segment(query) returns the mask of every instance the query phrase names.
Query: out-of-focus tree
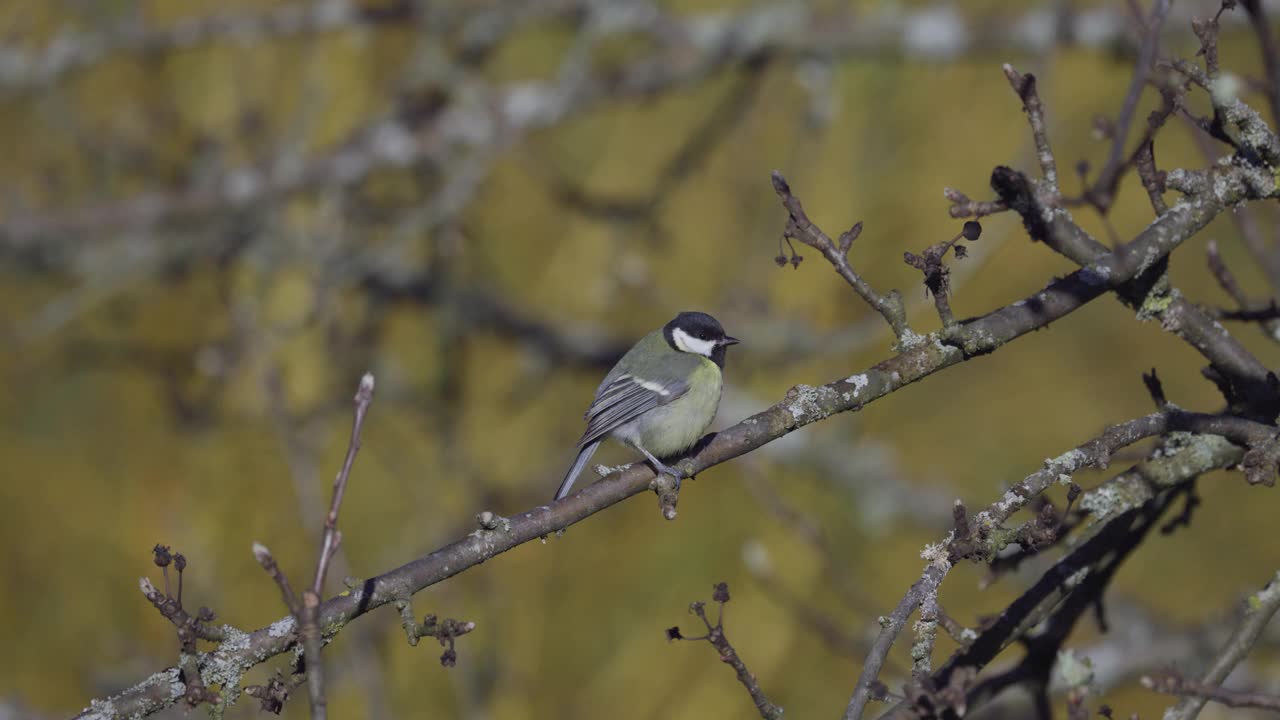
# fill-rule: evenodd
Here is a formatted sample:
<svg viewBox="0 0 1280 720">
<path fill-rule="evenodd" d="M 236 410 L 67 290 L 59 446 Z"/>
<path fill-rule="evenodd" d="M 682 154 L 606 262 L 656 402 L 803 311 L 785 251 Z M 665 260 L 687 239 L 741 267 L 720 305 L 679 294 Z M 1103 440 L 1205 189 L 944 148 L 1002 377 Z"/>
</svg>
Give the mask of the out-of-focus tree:
<svg viewBox="0 0 1280 720">
<path fill-rule="evenodd" d="M 326 0 L 243 3 L 14 3 L 0 11 L 0 131 L 7 161 L 0 169 L 0 372 L 0 447 L 7 459 L 0 527 L 7 583 L 0 710 L 129 717 L 208 706 L 214 714 L 361 717 L 689 717 L 869 714 L 880 700 L 894 717 L 1032 716 L 1152 713 L 1177 694 L 1167 717 L 1193 718 L 1206 703 L 1275 708 L 1278 687 L 1266 683 L 1267 622 L 1280 606 L 1280 579 L 1251 595 L 1237 619 L 1220 610 L 1276 571 L 1267 501 L 1280 455 L 1275 349 L 1280 263 L 1274 208 L 1280 171 L 1280 56 L 1270 2 L 645 2 L 641 0 Z M 634 338 L 689 308 L 708 309 L 745 341 L 730 360 L 719 431 L 681 464 L 705 482 L 674 486 L 635 464 L 547 507 L 593 385 Z M 716 581 L 710 604 L 693 603 L 696 630 L 669 629 L 672 611 Z M 706 638 L 748 692 L 703 654 L 665 640 Z M 672 524 L 630 497 L 655 489 Z M 424 637 L 440 644 L 442 669 L 421 655 Z M 354 431 L 346 398 L 366 369 L 357 399 Z"/>
</svg>

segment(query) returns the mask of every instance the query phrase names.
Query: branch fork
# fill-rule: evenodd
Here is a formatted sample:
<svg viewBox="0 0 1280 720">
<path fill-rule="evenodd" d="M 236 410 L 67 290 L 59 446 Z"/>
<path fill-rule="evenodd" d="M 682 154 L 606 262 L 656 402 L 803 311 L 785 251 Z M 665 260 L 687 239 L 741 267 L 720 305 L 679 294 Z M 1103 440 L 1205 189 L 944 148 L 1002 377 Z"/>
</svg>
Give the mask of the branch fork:
<svg viewBox="0 0 1280 720">
<path fill-rule="evenodd" d="M 793 194 L 787 181 L 780 172 L 775 171 L 770 175 L 775 192 L 790 215 L 782 235 L 785 240 L 795 239 L 820 251 L 837 272 L 867 304 L 882 315 L 893 331 L 900 344 L 915 336 L 907 324 L 905 306 L 900 293 L 896 289 L 882 295 L 853 270 L 848 260 L 848 255 L 853 243 L 862 232 L 862 223 L 858 222 L 849 230 L 841 234 L 836 242 L 811 221 L 804 210 L 800 200 Z M 802 258 L 793 252 L 790 262 L 797 268 Z M 785 262 L 787 258 L 778 256 Z"/>
</svg>

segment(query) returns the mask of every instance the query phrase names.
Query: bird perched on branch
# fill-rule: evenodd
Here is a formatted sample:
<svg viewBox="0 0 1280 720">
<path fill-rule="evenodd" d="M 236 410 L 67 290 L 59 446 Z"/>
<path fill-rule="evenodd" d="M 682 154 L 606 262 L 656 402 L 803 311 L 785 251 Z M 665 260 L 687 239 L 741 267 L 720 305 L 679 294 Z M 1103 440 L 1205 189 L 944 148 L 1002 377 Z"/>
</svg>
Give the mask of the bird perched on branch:
<svg viewBox="0 0 1280 720">
<path fill-rule="evenodd" d="M 568 495 L 577 477 L 605 438 L 611 437 L 640 451 L 658 474 L 670 474 L 679 484 L 682 472 L 663 463 L 659 458 L 668 458 L 684 452 L 697 443 L 716 415 L 722 391 L 722 375 L 727 347 L 740 341 L 727 335 L 717 319 L 703 312 L 682 312 L 663 327 L 648 334 L 634 345 L 606 375 L 585 415 L 588 427 L 577 444 L 578 454 L 555 495 L 556 501 Z"/>
</svg>

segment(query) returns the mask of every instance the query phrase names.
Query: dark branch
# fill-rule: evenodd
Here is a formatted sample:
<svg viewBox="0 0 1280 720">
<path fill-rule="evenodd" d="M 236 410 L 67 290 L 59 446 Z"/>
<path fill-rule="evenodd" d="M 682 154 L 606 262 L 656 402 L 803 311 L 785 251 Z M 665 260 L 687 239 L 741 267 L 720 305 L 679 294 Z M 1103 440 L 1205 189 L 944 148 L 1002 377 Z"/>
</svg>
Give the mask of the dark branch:
<svg viewBox="0 0 1280 720">
<path fill-rule="evenodd" d="M 714 586 L 713 600 L 719 605 L 719 611 L 716 623 L 712 624 L 706 616 L 704 601 L 696 601 L 690 604 L 689 610 L 702 621 L 707 631 L 705 635 L 694 637 L 683 636 L 678 627 L 672 627 L 667 630 L 668 640 L 706 640 L 718 651 L 721 661 L 733 667 L 739 681 L 747 690 L 760 716 L 766 720 L 780 720 L 783 716 L 783 709 L 771 702 L 760 687 L 756 678 L 748 669 L 728 639 L 723 627 L 725 606 L 731 597 L 726 583 L 720 582 Z"/>
</svg>

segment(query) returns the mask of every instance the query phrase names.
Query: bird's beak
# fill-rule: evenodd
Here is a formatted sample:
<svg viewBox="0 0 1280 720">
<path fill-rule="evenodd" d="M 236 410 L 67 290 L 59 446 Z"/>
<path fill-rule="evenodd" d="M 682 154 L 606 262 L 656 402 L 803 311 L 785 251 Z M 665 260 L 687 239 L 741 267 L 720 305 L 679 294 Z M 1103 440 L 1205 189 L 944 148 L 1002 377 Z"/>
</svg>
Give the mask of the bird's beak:
<svg viewBox="0 0 1280 720">
<path fill-rule="evenodd" d="M 718 343 L 723 346 L 735 345 L 740 343 L 739 339 L 730 336 L 726 336 Z"/>
</svg>

